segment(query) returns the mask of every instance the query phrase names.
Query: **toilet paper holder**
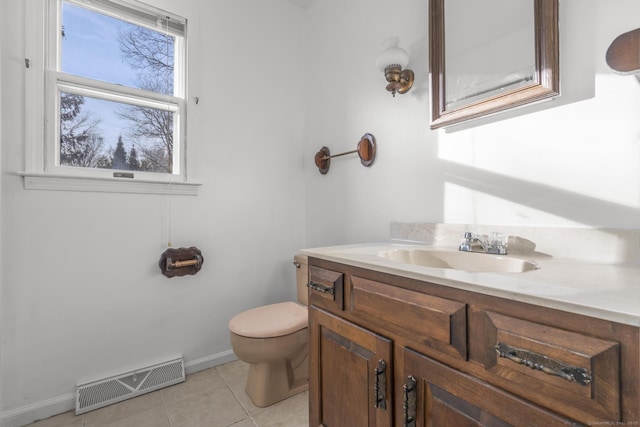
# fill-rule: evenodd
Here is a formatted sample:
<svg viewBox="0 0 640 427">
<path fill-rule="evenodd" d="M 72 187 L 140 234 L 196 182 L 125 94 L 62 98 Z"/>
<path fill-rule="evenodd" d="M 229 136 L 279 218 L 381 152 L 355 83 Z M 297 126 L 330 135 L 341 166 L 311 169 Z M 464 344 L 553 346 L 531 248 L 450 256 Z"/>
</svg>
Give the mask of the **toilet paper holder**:
<svg viewBox="0 0 640 427">
<path fill-rule="evenodd" d="M 204 260 L 201 251 L 195 247 L 188 248 L 169 248 L 162 254 L 159 263 L 161 273 L 167 277 L 182 276 L 189 274 L 196 274 L 202 267 Z"/>
</svg>

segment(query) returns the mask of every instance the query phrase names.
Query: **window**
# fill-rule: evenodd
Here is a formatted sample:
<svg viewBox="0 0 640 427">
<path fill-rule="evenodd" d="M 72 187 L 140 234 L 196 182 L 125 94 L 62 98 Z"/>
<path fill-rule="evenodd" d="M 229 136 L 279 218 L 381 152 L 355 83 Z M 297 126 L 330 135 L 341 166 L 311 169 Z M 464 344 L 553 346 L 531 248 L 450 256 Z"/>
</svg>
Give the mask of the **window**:
<svg viewBox="0 0 640 427">
<path fill-rule="evenodd" d="M 85 190 L 86 180 L 107 182 L 187 183 L 186 132 L 186 19 L 133 1 L 113 0 L 46 0 L 34 0 L 27 7 L 27 14 L 40 11 L 46 43 L 39 47 L 37 35 L 30 39 L 32 46 L 27 45 L 27 56 L 42 49 L 42 84 L 38 85 L 38 77 L 28 78 L 27 84 L 33 83 L 26 101 L 36 105 L 39 98 L 44 105 L 41 112 L 45 123 L 42 132 L 28 129 L 27 171 L 24 175 L 26 188 L 46 177 L 54 177 L 60 182 L 74 182 Z M 38 75 L 37 60 L 33 65 L 27 57 L 28 72 Z M 125 184 L 130 190 L 139 193 L 139 186 Z"/>
</svg>

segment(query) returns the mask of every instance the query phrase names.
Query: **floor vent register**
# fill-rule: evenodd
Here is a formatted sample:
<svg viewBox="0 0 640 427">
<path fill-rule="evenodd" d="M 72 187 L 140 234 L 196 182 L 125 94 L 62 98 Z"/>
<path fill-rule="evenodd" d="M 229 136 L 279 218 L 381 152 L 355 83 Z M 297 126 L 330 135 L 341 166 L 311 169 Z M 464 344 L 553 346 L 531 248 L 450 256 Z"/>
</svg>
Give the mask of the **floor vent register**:
<svg viewBox="0 0 640 427">
<path fill-rule="evenodd" d="M 80 414 L 163 388 L 185 381 L 184 363 L 182 357 L 114 376 L 77 385 L 76 394 L 76 415 Z"/>
</svg>

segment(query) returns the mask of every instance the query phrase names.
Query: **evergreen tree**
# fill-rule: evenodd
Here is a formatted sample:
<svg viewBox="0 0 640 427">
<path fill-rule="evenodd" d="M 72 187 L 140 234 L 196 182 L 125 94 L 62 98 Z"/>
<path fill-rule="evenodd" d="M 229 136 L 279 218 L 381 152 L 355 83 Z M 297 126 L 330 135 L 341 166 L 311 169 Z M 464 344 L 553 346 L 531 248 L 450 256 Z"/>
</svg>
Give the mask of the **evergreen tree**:
<svg viewBox="0 0 640 427">
<path fill-rule="evenodd" d="M 126 170 L 128 169 L 126 152 L 124 148 L 124 145 L 121 134 L 118 138 L 118 140 L 115 151 L 114 150 L 112 161 L 112 168 L 115 169 Z"/>
<path fill-rule="evenodd" d="M 96 165 L 97 168 L 110 169 L 112 168 L 112 158 L 110 154 L 108 153 L 103 153 L 97 158 Z"/>
<path fill-rule="evenodd" d="M 137 156 L 137 152 L 134 146 L 132 146 L 132 147 L 129 154 L 128 161 L 128 169 L 131 170 L 140 170 L 140 163 Z"/>
<path fill-rule="evenodd" d="M 60 95 L 60 165 L 87 167 L 93 167 L 95 163 L 95 158 L 102 148 L 102 138 L 96 133 L 99 120 L 93 118 L 90 113 L 83 112 L 82 108 L 85 102 L 84 97 L 80 95 L 66 93 L 62 92 Z"/>
</svg>

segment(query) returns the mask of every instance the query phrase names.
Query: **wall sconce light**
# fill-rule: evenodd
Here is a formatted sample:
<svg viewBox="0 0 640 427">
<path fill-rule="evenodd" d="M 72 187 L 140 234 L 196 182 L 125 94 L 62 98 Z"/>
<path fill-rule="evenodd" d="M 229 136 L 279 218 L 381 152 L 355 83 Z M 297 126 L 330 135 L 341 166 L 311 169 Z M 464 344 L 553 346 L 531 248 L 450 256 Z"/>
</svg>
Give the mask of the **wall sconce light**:
<svg viewBox="0 0 640 427">
<path fill-rule="evenodd" d="M 640 28 L 624 33 L 615 38 L 607 50 L 606 55 L 606 63 L 615 71 L 624 75 L 634 74 L 640 82 Z"/>
<path fill-rule="evenodd" d="M 384 43 L 384 49 L 379 55 L 376 61 L 376 66 L 383 71 L 388 84 L 385 89 L 393 94 L 394 98 L 396 93 L 403 94 L 409 91 L 413 85 L 414 77 L 414 73 L 411 69 L 402 69 L 407 66 L 409 59 L 408 53 L 403 49 L 399 47 L 399 37 L 388 37 Z"/>
</svg>

